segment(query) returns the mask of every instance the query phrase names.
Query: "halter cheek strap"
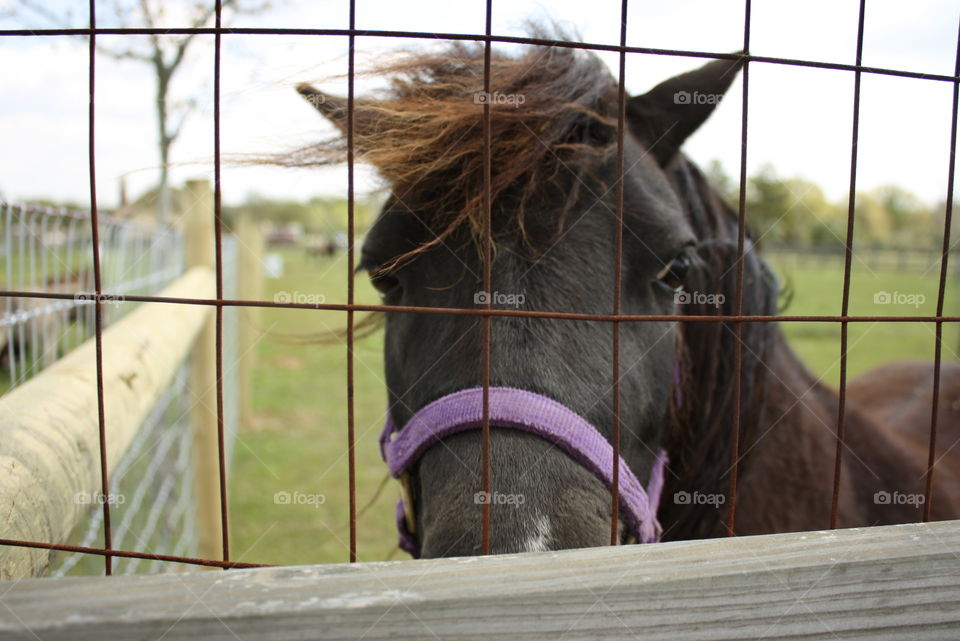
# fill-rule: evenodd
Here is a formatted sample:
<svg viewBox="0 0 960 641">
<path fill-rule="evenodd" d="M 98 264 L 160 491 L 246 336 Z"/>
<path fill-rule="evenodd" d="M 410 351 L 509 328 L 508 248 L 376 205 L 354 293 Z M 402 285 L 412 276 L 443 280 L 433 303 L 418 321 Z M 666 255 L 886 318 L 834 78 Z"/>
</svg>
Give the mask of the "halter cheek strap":
<svg viewBox="0 0 960 641">
<path fill-rule="evenodd" d="M 423 407 L 398 431 L 389 413 L 380 440 L 381 454 L 388 467 L 391 476 L 401 480 L 402 499 L 398 501 L 396 515 L 401 548 L 417 558 L 420 552 L 407 473 L 413 464 L 433 445 L 444 438 L 463 431 L 482 428 L 482 388 L 471 388 L 445 396 Z M 590 471 L 612 491 L 613 485 L 613 448 L 603 435 L 585 419 L 562 404 L 542 395 L 520 389 L 492 386 L 489 390 L 489 420 L 492 427 L 518 429 L 541 437 L 554 444 Z M 668 457 L 662 449 L 656 457 L 647 487 L 641 484 L 623 459 L 619 458 L 619 497 L 622 517 L 632 538 L 641 543 L 657 542 L 662 532 L 656 514 L 664 482 L 664 472 Z"/>
</svg>

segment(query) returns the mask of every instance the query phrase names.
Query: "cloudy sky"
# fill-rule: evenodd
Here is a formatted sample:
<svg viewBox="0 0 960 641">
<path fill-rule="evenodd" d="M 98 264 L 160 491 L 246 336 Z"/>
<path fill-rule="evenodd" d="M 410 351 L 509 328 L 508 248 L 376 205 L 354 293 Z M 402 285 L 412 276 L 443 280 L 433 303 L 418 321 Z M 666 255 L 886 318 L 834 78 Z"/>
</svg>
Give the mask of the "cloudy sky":
<svg viewBox="0 0 960 641">
<path fill-rule="evenodd" d="M 64 37 L 1 37 L 0 42 L 0 146 L 0 195 L 8 199 L 53 198 L 85 202 L 87 195 L 87 57 L 84 39 Z M 332 91 L 345 92 L 345 80 L 323 81 L 346 70 L 346 37 L 224 36 L 222 104 L 222 141 L 224 153 L 276 152 L 325 135 L 327 125 L 292 89 L 299 81 L 314 81 Z M 820 183 L 832 199 L 845 196 L 849 175 L 853 73 L 754 63 L 750 78 L 749 169 L 771 163 L 782 175 L 799 175 Z M 901 184 L 932 203 L 945 197 L 951 102 L 951 83 L 864 74 L 862 89 L 858 182 L 864 189 L 887 183 Z M 100 57 L 97 70 L 97 190 L 105 206 L 115 204 L 121 175 L 134 194 L 156 181 L 157 161 L 153 77 L 144 65 Z M 867 0 L 863 62 L 867 65 L 949 75 L 954 72 L 960 4 L 954 0 Z M 855 56 L 858 2 L 854 0 L 754 0 L 751 51 L 761 55 L 852 63 Z M 637 2 L 630 4 L 628 39 L 630 45 L 706 51 L 735 51 L 743 45 L 743 0 L 685 0 Z M 175 81 L 174 95 L 198 101 L 173 152 L 175 182 L 210 174 L 212 163 L 212 37 L 197 43 Z M 619 36 L 619 0 L 493 1 L 495 34 L 523 35 L 525 19 L 552 20 L 592 42 L 616 44 Z M 357 28 L 446 32 L 483 32 L 483 0 L 357 0 Z M 345 170 L 226 169 L 223 184 L 225 201 L 237 203 L 251 193 L 292 198 L 345 193 Z M 718 158 L 733 175 L 738 172 L 741 107 L 739 79 L 707 125 L 687 142 L 686 152 L 702 164 Z M 234 26 L 346 28 L 348 8 L 346 0 L 288 0 L 267 14 L 231 19 Z M 666 77 L 703 64 L 697 59 L 630 54 L 627 59 L 627 90 L 642 93 Z M 399 47 L 437 46 L 436 40 L 405 41 L 359 37 L 360 62 L 376 59 Z M 51 0 L 44 4 L 65 15 L 71 11 L 74 26 L 86 26 L 86 0 Z M 43 20 L 5 18 L 0 28 L 41 27 Z M 102 36 L 103 45 L 128 48 L 138 36 Z M 371 171 L 361 173 L 360 190 L 369 190 L 377 184 Z M 169 26 L 179 26 L 176 0 L 169 0 Z M 617 54 L 600 54 L 615 69 Z M 102 11 L 100 26 L 111 26 L 111 17 Z M 0 13 L 14 1 L 0 0 Z M 370 86 L 361 80 L 358 92 Z"/>
</svg>

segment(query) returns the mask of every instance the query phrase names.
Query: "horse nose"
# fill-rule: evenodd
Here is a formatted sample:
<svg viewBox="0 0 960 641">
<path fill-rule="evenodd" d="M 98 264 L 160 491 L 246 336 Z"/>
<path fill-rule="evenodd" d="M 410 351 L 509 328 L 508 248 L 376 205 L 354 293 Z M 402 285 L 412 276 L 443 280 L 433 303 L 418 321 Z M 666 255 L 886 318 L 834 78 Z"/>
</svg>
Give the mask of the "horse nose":
<svg viewBox="0 0 960 641">
<path fill-rule="evenodd" d="M 490 514 L 489 552 L 494 554 L 543 551 L 604 545 L 610 542 L 610 493 L 597 477 L 545 439 L 515 430 L 492 428 L 490 436 L 490 489 L 485 493 L 482 488 L 482 437 L 477 430 L 455 435 L 432 447 L 423 456 L 417 471 L 417 523 L 422 557 L 478 555 L 483 553 L 483 513 L 485 503 Z"/>
</svg>

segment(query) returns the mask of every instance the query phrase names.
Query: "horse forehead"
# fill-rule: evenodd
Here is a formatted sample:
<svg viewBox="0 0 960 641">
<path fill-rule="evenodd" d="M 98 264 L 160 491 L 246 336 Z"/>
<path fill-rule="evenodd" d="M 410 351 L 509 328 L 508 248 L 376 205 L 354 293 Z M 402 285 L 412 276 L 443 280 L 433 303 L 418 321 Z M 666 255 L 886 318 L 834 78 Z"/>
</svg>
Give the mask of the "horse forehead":
<svg viewBox="0 0 960 641">
<path fill-rule="evenodd" d="M 652 232 L 656 238 L 682 243 L 685 236 L 694 237 L 684 212 L 684 207 L 672 183 L 653 156 L 628 135 L 625 140 L 625 219 L 640 232 Z M 415 213 L 391 195 L 364 239 L 362 253 L 386 260 L 410 251 L 420 244 L 442 232 L 444 222 L 437 223 L 425 212 Z M 616 197 L 615 182 L 607 181 L 601 186 L 587 186 L 582 200 L 573 208 L 581 213 L 597 207 L 616 210 Z M 561 224 L 564 217 L 557 215 L 556 222 Z M 572 243 L 574 235 L 563 234 Z M 574 219 L 581 221 L 574 210 Z"/>
<path fill-rule="evenodd" d="M 625 182 L 625 203 L 628 207 L 627 216 L 634 212 L 634 223 L 645 224 L 658 231 L 678 237 L 694 237 L 694 233 L 686 217 L 684 205 L 672 182 L 651 154 L 638 146 L 633 148 L 627 147 L 625 155 L 625 174 L 629 177 Z"/>
<path fill-rule="evenodd" d="M 385 204 L 364 238 L 361 250 L 362 255 L 367 255 L 376 260 L 387 260 L 415 248 L 420 243 L 426 240 L 426 224 L 416 213 L 389 199 Z"/>
</svg>

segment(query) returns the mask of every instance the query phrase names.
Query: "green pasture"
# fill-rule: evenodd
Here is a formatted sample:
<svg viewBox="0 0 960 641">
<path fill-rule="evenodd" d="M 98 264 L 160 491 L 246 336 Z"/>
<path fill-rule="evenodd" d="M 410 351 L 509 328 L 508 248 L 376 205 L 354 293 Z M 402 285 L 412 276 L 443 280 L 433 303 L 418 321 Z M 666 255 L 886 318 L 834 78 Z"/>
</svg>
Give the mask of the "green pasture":
<svg viewBox="0 0 960 641">
<path fill-rule="evenodd" d="M 855 256 L 852 262 L 848 313 L 853 316 L 899 316 L 936 315 L 939 272 L 937 267 L 928 269 L 920 265 L 912 265 L 904 270 L 893 266 L 879 267 Z M 933 360 L 935 345 L 935 323 L 903 323 L 867 321 L 848 324 L 848 376 L 852 377 L 885 363 L 903 360 Z M 842 308 L 843 284 L 843 262 L 837 259 L 799 261 L 774 255 L 769 258 L 785 289 L 793 292 L 786 297 L 786 306 L 780 313 L 791 315 L 839 315 Z M 841 327 L 839 323 L 814 323 L 797 321 L 780 323 L 791 344 L 815 374 L 834 385 L 839 383 Z M 957 360 L 960 343 L 956 325 L 945 324 L 943 331 L 943 358 Z M 960 283 L 951 275 L 945 292 L 944 313 L 956 315 L 960 306 L 957 295 Z"/>
</svg>

